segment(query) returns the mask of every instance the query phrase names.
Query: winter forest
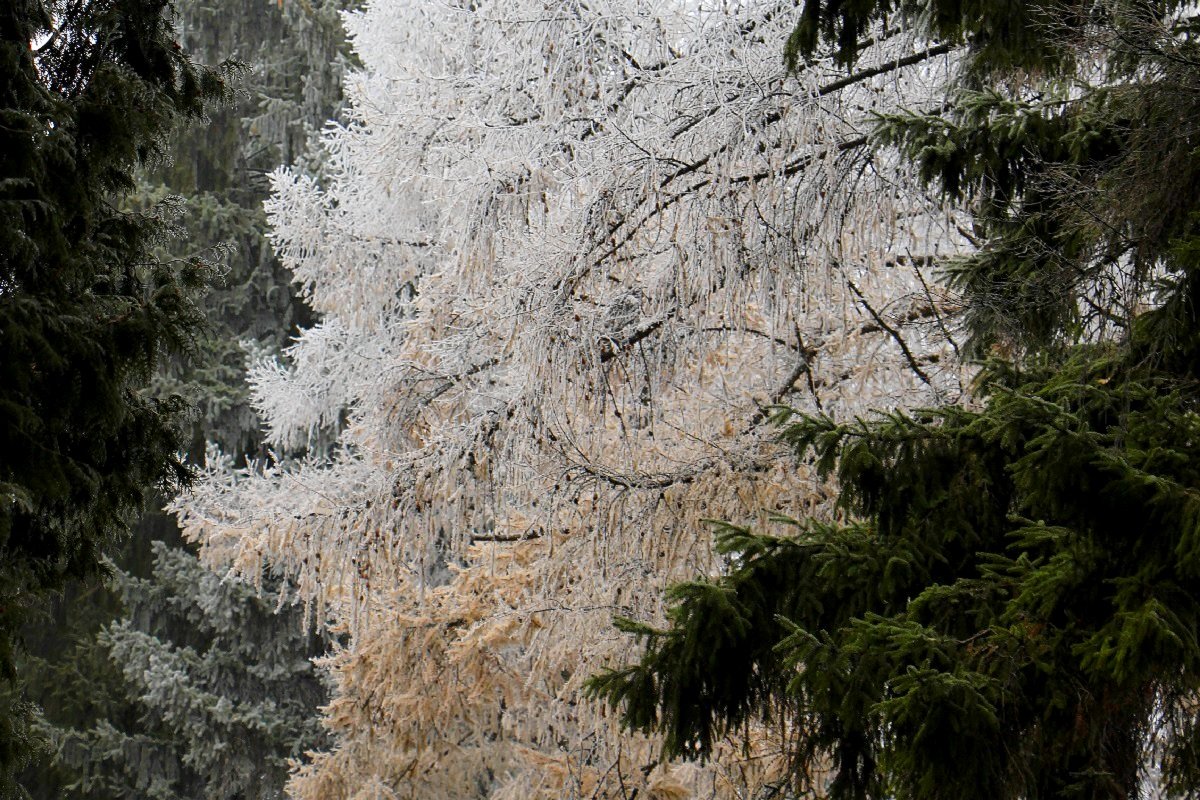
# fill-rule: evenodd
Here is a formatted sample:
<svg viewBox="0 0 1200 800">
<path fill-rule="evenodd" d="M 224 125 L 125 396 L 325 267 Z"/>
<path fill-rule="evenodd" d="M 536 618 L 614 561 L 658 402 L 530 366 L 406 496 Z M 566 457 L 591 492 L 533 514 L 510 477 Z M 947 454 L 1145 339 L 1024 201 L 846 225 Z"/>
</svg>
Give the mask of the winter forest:
<svg viewBox="0 0 1200 800">
<path fill-rule="evenodd" d="M 1164 0 L 0 0 L 0 798 L 96 800 L 888 800 L 1200 798 L 1200 9 Z"/>
</svg>

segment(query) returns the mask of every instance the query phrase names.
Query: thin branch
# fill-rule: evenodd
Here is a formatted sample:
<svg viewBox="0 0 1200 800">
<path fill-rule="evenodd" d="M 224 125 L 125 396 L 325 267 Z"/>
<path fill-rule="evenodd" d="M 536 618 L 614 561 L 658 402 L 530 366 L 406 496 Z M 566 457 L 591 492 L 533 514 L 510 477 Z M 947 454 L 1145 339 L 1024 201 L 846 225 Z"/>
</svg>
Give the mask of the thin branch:
<svg viewBox="0 0 1200 800">
<path fill-rule="evenodd" d="M 619 353 L 630 349 L 649 337 L 663 326 L 668 318 L 660 318 L 635 331 L 622 342 L 608 336 L 601 341 L 600 363 L 605 363 L 615 358 Z"/>
<path fill-rule="evenodd" d="M 754 335 L 771 341 L 792 350 L 802 350 L 802 343 L 794 343 L 751 327 L 742 327 L 726 325 L 708 326 L 701 328 L 701 332 L 715 332 L 744 333 Z"/>
<path fill-rule="evenodd" d="M 530 529 L 520 534 L 474 535 L 470 537 L 470 543 L 507 543 L 540 539 L 545 535 L 544 531 L 539 530 L 535 532 Z"/>
<path fill-rule="evenodd" d="M 917 64 L 928 59 L 949 53 L 953 48 L 952 43 L 947 42 L 935 45 L 917 53 L 877 65 L 846 76 L 823 86 L 818 89 L 817 96 L 822 97 L 857 83 L 890 71 Z"/>
<path fill-rule="evenodd" d="M 883 318 L 870 304 L 863 293 L 851 279 L 847 278 L 846 281 L 848 286 L 857 297 L 861 305 L 883 330 L 887 332 L 897 344 L 913 372 L 927 385 L 934 389 L 931 378 L 921 368 L 916 358 L 911 351 L 905 340 L 896 329 L 887 323 Z"/>
<path fill-rule="evenodd" d="M 765 420 L 770 406 L 782 400 L 793 387 L 795 383 L 805 374 L 810 372 L 810 366 L 807 358 L 801 358 L 792 371 L 772 397 L 770 404 L 759 407 L 755 414 L 751 417 L 747 430 L 751 429 Z"/>
<path fill-rule="evenodd" d="M 935 315 L 939 328 L 955 353 L 956 358 L 961 358 L 961 355 L 958 344 L 950 332 L 941 313 L 938 309 L 932 291 L 919 267 L 914 261 L 913 271 L 921 284 L 926 298 Z"/>
<path fill-rule="evenodd" d="M 610 247 L 593 259 L 592 265 L 597 265 L 615 255 L 636 236 L 643 226 L 679 201 L 694 194 L 698 190 L 712 184 L 715 179 L 709 178 L 701 180 L 658 203 L 631 227 L 619 241 L 614 241 Z M 798 157 L 778 170 L 763 170 L 758 172 L 731 177 L 725 182 L 732 186 L 738 184 L 761 180 L 771 177 L 789 177 L 805 169 L 814 163 L 827 157 L 829 150 L 824 150 L 815 154 L 810 153 Z M 838 152 L 844 152 L 867 145 L 867 136 L 860 136 L 838 143 L 834 149 Z M 621 220 L 609 228 L 608 236 L 615 234 L 629 217 L 622 216 Z M 708 162 L 708 156 L 695 163 L 695 166 Z M 670 182 L 671 178 L 663 181 L 663 186 Z"/>
</svg>

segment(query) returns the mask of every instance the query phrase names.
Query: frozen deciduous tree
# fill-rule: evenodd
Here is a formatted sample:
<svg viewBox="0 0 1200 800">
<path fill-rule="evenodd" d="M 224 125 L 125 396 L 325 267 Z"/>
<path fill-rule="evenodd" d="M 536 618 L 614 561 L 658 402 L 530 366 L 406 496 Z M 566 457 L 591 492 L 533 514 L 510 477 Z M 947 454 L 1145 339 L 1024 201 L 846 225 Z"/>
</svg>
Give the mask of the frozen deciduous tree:
<svg viewBox="0 0 1200 800">
<path fill-rule="evenodd" d="M 213 451 L 204 485 L 177 506 L 183 525 L 212 561 L 254 576 L 264 563 L 289 571 L 321 619 L 351 634 L 348 646 L 328 660 L 337 688 L 327 716 L 338 744 L 294 776 L 291 790 L 299 798 L 384 797 L 749 797 L 778 777 L 786 731 L 756 727 L 706 766 L 662 764 L 656 741 L 621 733 L 605 708 L 581 699 L 580 685 L 601 666 L 627 656 L 628 643 L 610 627 L 613 614 L 660 621 L 664 585 L 722 568 L 702 519 L 824 509 L 828 491 L 760 424 L 774 402 L 849 416 L 868 407 L 913 406 L 958 397 L 952 302 L 929 278 L 931 264 L 968 246 L 955 214 L 924 194 L 897 154 L 867 147 L 874 112 L 937 106 L 955 57 L 946 46 L 917 44 L 902 30 L 874 31 L 853 74 L 822 61 L 789 77 L 781 47 L 795 21 L 791 2 L 440 2 L 378 0 L 347 20 L 363 69 L 348 78 L 349 115 L 325 135 L 328 181 L 280 170 L 268 208 L 277 250 L 324 321 L 300 335 L 282 362 L 262 361 L 250 374 L 256 407 L 281 453 L 340 429 L 332 458 L 258 463 L 243 471 Z"/>
</svg>

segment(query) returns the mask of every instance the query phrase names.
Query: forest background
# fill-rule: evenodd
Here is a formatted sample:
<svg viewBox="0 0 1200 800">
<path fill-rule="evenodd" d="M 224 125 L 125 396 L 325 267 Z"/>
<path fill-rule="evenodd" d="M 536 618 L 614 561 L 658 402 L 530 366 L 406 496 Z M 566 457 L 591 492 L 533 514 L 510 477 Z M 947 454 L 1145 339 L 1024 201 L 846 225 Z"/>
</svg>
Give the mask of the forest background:
<svg viewBox="0 0 1200 800">
<path fill-rule="evenodd" d="M 252 37 L 198 22 L 214 11 L 197 3 L 177 21 L 193 53 L 234 41 L 249 54 L 252 93 L 181 137 L 173 166 L 143 175 L 128 218 L 159 214 L 171 189 L 191 196 L 193 240 L 152 254 L 157 263 L 226 262 L 228 286 L 208 295 L 218 323 L 197 361 L 156 373 L 160 388 L 190 393 L 214 429 L 191 437 L 202 480 L 170 503 L 202 559 L 162 545 L 125 554 L 120 621 L 78 616 L 79 646 L 29 627 L 24 690 L 47 710 L 35 727 L 59 755 L 24 778 L 90 796 L 258 796 L 337 797 L 760 797 L 823 793 L 838 797 L 1131 797 L 1161 790 L 1188 797 L 1197 785 L 1195 541 L 1195 198 L 1193 10 L 1173 3 L 1042 4 L 982 12 L 950 2 L 857 4 L 793 3 L 415 3 L 379 0 L 344 18 L 358 63 L 349 66 L 333 6 L 243 6 Z M 115 608 L 115 596 L 70 588 L 56 611 Z M 271 611 L 298 598 L 320 637 Z M 323 687 L 307 657 L 328 648 Z M 339 123 L 312 134 L 341 104 Z M 327 698 L 321 732 L 311 709 Z"/>
</svg>

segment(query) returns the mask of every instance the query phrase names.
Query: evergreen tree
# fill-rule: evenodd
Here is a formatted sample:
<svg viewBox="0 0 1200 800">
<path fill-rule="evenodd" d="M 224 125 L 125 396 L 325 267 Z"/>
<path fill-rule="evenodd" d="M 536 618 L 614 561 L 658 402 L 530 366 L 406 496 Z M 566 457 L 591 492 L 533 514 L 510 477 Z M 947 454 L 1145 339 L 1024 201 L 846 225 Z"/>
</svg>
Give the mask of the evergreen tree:
<svg viewBox="0 0 1200 800">
<path fill-rule="evenodd" d="M 106 628 L 99 640 L 99 654 L 119 666 L 120 679 L 105 695 L 118 713 L 99 713 L 89 729 L 61 732 L 59 744 L 63 759 L 77 776 L 70 795 L 95 798 L 237 798 L 251 800 L 281 797 L 290 762 L 324 742 L 314 710 L 327 696 L 311 658 L 324 651 L 324 640 L 306 633 L 301 611 L 293 606 L 277 613 L 275 598 L 235 579 L 221 579 L 184 549 L 154 542 L 154 574 L 145 580 L 122 574 L 120 582 L 127 615 Z M 62 689 L 87 695 L 94 677 L 80 668 L 77 683 Z M 84 646 L 78 667 L 96 660 L 97 651 Z M 136 715 L 120 707 L 124 697 L 136 698 Z M 108 673 L 100 663 L 98 674 Z"/>
<path fill-rule="evenodd" d="M 189 476 L 179 457 L 181 398 L 151 399 L 144 390 L 164 349 L 185 349 L 201 319 L 189 295 L 206 271 L 202 260 L 166 261 L 154 256 L 154 246 L 168 230 L 175 205 L 166 201 L 136 212 L 122 210 L 118 203 L 133 190 L 135 169 L 161 155 L 164 138 L 180 119 L 200 119 L 208 102 L 226 94 L 223 72 L 194 66 L 174 39 L 169 4 L 160 0 L 118 0 L 96 3 L 25 0 L 0 6 L 0 332 L 0 663 L 4 698 L 0 716 L 0 783 L 5 787 L 31 751 L 26 726 L 32 714 L 13 689 L 15 647 L 22 618 L 67 578 L 87 578 L 103 571 L 101 555 L 125 534 L 149 485 L 176 487 Z"/>
<path fill-rule="evenodd" d="M 149 206 L 168 193 L 183 196 L 187 203 L 186 235 L 170 243 L 171 256 L 185 258 L 200 254 L 218 261 L 222 271 L 202 302 L 212 327 L 193 359 L 172 361 L 156 378 L 160 391 L 182 393 L 202 410 L 192 429 L 191 450 L 195 458 L 203 457 L 205 441 L 217 442 L 226 452 L 245 454 L 260 449 L 260 423 L 250 406 L 245 378 L 247 361 L 279 352 L 300 329 L 316 321 L 271 247 L 263 204 L 270 194 L 269 173 L 282 165 L 294 165 L 306 172 L 320 172 L 320 160 L 314 159 L 316 134 L 338 114 L 342 96 L 340 84 L 351 59 L 339 13 L 356 6 L 359 0 L 313 0 L 309 2 L 274 3 L 263 0 L 179 1 L 178 29 L 185 48 L 210 62 L 229 57 L 246 65 L 234 101 L 213 112 L 206 124 L 178 130 L 171 144 L 172 162 L 144 176 L 141 202 Z"/>
<path fill-rule="evenodd" d="M 55 625 L 31 629 L 28 696 L 40 703 L 61 751 L 22 774 L 24 785 L 37 798 L 58 799 L 70 785 L 74 796 L 97 798 L 174 796 L 277 796 L 287 773 L 282 762 L 319 743 L 312 723 L 320 693 L 291 691 L 281 682 L 252 681 L 248 676 L 270 669 L 311 681 L 313 643 L 302 637 L 294 613 L 273 619 L 260 613 L 260 601 L 229 589 L 227 603 L 246 603 L 243 615 L 258 622 L 245 630 L 235 627 L 203 646 L 228 657 L 249 647 L 254 653 L 244 670 L 229 664 L 230 682 L 197 675 L 193 684 L 212 702 L 277 709 L 268 735 L 248 724 L 227 725 L 200 703 L 172 707 L 168 721 L 146 705 L 146 687 L 126 676 L 128 650 L 114 646 L 119 632 L 142 643 L 134 652 L 173 654 L 198 628 L 226 623 L 216 618 L 198 621 L 170 610 L 173 605 L 210 610 L 211 603 L 201 602 L 205 573 L 182 544 L 173 517 L 152 512 L 135 527 L 133 538 L 112 558 L 123 572 L 119 584 L 107 588 L 70 584 L 52 612 Z M 243 0 L 214 3 L 181 0 L 173 22 L 184 47 L 202 61 L 236 58 L 243 66 L 229 101 L 211 110 L 203 123 L 176 130 L 164 147 L 170 157 L 142 172 L 131 205 L 146 210 L 170 197 L 181 197 L 187 209 L 179 235 L 157 244 L 162 259 L 204 258 L 218 263 L 218 273 L 200 302 L 209 323 L 187 359 L 170 359 L 154 374 L 155 393 L 184 395 L 196 409 L 185 444 L 197 456 L 208 438 L 239 454 L 259 448 L 258 423 L 248 406 L 243 374 L 247 356 L 276 351 L 310 314 L 266 240 L 262 201 L 267 195 L 267 173 L 281 163 L 299 162 L 314 170 L 320 165 L 306 160 L 308 141 L 337 110 L 347 53 L 339 17 L 346 0 L 280 4 Z M 269 766 L 248 784 L 247 760 L 219 768 L 231 752 L 259 758 Z M 174 579 L 180 569 L 163 569 L 163 560 L 187 564 L 196 585 Z M 141 601 L 123 608 L 121 598 L 159 597 L 164 613 Z M 197 744 L 205 739 L 222 744 L 224 756 Z M 159 542 L 169 543 L 171 553 L 160 552 Z"/>
<path fill-rule="evenodd" d="M 145 514 L 110 559 L 118 572 L 102 581 L 70 581 L 49 606 L 49 610 L 26 625 L 24 639 L 25 649 L 19 660 L 25 696 L 38 707 L 41 718 L 37 728 L 46 745 L 43 754 L 19 774 L 19 782 L 31 800 L 62 800 L 67 787 L 81 779 L 76 767 L 59 757 L 54 746 L 72 728 L 86 730 L 102 719 L 121 730 L 135 730 L 142 712 L 136 695 L 128 695 L 120 667 L 110 659 L 110 652 L 98 638 L 105 627 L 120 618 L 124 612 L 120 582 L 125 576 L 152 577 L 155 542 L 169 542 L 172 547 L 183 546 L 173 519 L 165 514 L 153 512 Z"/>
<path fill-rule="evenodd" d="M 778 411 L 783 439 L 837 483 L 841 514 L 796 522 L 777 536 L 721 525 L 717 544 L 730 560 L 724 577 L 675 586 L 667 628 L 620 622 L 647 643 L 640 663 L 594 677 L 590 689 L 622 709 L 626 725 L 664 732 L 669 755 L 704 759 L 727 731 L 762 716 L 791 727 L 794 786 L 844 798 L 1127 798 L 1144 796 L 1155 770 L 1168 796 L 1200 794 L 1200 607 L 1194 586 L 1200 567 L 1200 382 L 1200 247 L 1197 134 L 1200 63 L 1195 7 L 1177 3 L 1007 4 L 1003 10 L 944 2 L 855 4 L 810 0 L 788 48 L 795 61 L 831 40 L 842 63 L 852 63 L 859 38 L 898 16 L 964 48 L 962 80 L 944 109 L 879 117 L 875 142 L 899 147 L 918 163 L 926 179 L 973 210 L 978 252 L 945 268 L 962 293 L 976 353 L 990 355 L 977 380 L 978 404 L 845 422 Z"/>
</svg>

